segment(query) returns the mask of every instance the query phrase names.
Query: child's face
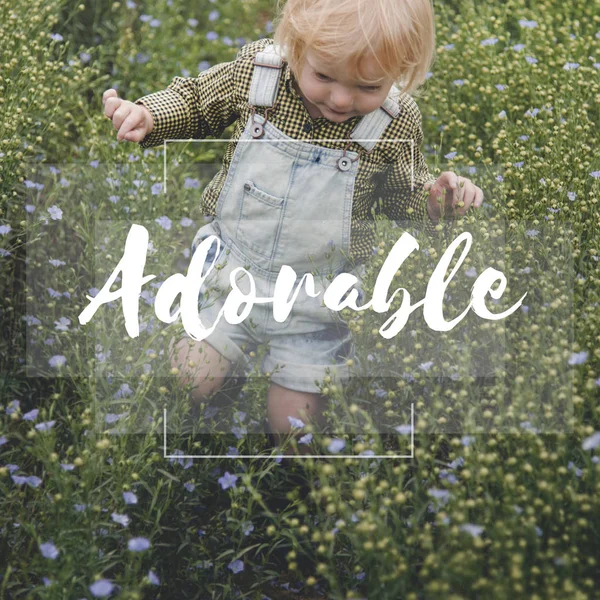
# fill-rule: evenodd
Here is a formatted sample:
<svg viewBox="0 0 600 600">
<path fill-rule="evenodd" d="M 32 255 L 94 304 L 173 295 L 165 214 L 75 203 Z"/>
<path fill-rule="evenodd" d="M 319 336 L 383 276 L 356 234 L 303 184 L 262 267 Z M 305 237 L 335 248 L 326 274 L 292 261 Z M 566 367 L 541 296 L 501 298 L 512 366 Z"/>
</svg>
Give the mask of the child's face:
<svg viewBox="0 0 600 600">
<path fill-rule="evenodd" d="M 314 118 L 324 117 L 332 122 L 342 122 L 354 116 L 367 114 L 380 107 L 386 98 L 392 86 L 393 82 L 379 67 L 374 57 L 364 57 L 362 66 L 368 78 L 377 82 L 368 84 L 351 75 L 346 64 L 339 64 L 334 67 L 324 64 L 315 53 L 309 50 L 297 80 L 299 90 L 304 100 L 310 115 Z"/>
</svg>

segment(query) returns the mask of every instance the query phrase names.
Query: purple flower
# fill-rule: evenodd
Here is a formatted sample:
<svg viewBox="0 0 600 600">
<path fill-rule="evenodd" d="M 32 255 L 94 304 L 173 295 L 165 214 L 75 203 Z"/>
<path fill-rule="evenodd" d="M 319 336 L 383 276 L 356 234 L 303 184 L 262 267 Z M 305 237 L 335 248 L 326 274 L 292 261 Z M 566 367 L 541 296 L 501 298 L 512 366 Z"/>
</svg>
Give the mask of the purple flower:
<svg viewBox="0 0 600 600">
<path fill-rule="evenodd" d="M 537 27 L 538 23 L 534 20 L 530 20 L 520 19 L 518 22 L 521 27 L 524 28 L 533 28 Z"/>
<path fill-rule="evenodd" d="M 596 179 L 600 178 L 600 171 L 594 171 L 590 173 L 591 176 Z"/>
<path fill-rule="evenodd" d="M 128 491 L 124 492 L 123 493 L 123 497 L 126 504 L 136 504 L 138 503 L 138 499 L 135 493 Z"/>
<path fill-rule="evenodd" d="M 539 231 L 534 229 L 530 229 L 532 230 L 527 230 L 526 233 L 527 236 L 532 238 L 537 236 L 539 233 Z"/>
<path fill-rule="evenodd" d="M 59 320 L 54 322 L 55 326 L 55 329 L 61 331 L 68 331 L 69 329 L 69 325 L 71 324 L 71 320 L 65 317 L 61 317 Z"/>
<path fill-rule="evenodd" d="M 218 19 L 220 15 L 219 11 L 215 10 L 213 10 L 209 13 L 208 17 L 208 20 L 212 22 Z"/>
<path fill-rule="evenodd" d="M 55 424 L 55 420 L 39 423 L 35 425 L 35 429 L 39 431 L 47 431 L 53 428 L 54 424 Z"/>
<path fill-rule="evenodd" d="M 455 158 L 457 154 L 458 153 L 454 151 L 449 153 L 444 156 L 446 159 L 451 160 Z"/>
<path fill-rule="evenodd" d="M 32 421 L 36 419 L 38 415 L 39 411 L 38 409 L 32 409 L 32 410 L 23 415 L 23 419 L 28 421 Z"/>
<path fill-rule="evenodd" d="M 51 367 L 53 367 L 57 368 L 65 365 L 66 361 L 66 357 L 62 355 L 56 355 L 52 357 L 51 357 L 48 362 Z"/>
<path fill-rule="evenodd" d="M 155 218 L 155 222 L 161 226 L 164 230 L 168 231 L 170 230 L 172 225 L 172 221 L 166 216 L 162 216 L 156 219 Z"/>
<path fill-rule="evenodd" d="M 18 485 L 22 485 L 26 483 L 32 487 L 36 488 L 40 485 L 42 481 L 39 477 L 35 476 L 25 476 L 11 475 L 12 480 L 13 479 L 14 483 Z"/>
<path fill-rule="evenodd" d="M 574 70 L 578 69 L 580 65 L 579 63 L 575 63 L 567 62 L 563 67 L 564 70 Z"/>
<path fill-rule="evenodd" d="M 161 21 L 158 19 L 152 19 L 149 24 L 151 27 L 156 28 L 160 26 L 161 25 Z"/>
<path fill-rule="evenodd" d="M 64 261 L 56 259 L 52 259 L 48 261 L 52 266 L 56 267 L 63 266 L 66 264 Z"/>
<path fill-rule="evenodd" d="M 200 187 L 200 182 L 198 179 L 194 178 L 190 178 L 186 177 L 184 180 L 184 189 L 196 189 Z"/>
<path fill-rule="evenodd" d="M 500 91 L 502 91 L 506 89 L 506 86 L 502 84 L 496 84 L 495 87 Z"/>
<path fill-rule="evenodd" d="M 88 587 L 92 595 L 96 598 L 105 597 L 111 594 L 115 586 L 109 581 L 105 579 L 100 579 Z"/>
<path fill-rule="evenodd" d="M 481 45 L 483 46 L 487 46 L 494 45 L 499 41 L 498 38 L 494 37 L 493 38 L 489 38 L 482 41 L 481 40 Z"/>
<path fill-rule="evenodd" d="M 50 35 L 50 36 L 52 40 L 58 42 L 63 41 L 63 39 L 64 39 L 62 35 L 58 33 L 54 33 Z"/>
<path fill-rule="evenodd" d="M 48 209 L 48 212 L 53 220 L 61 220 L 62 218 L 63 213 L 61 209 L 55 205 L 54 205 Z"/>
<path fill-rule="evenodd" d="M 583 440 L 582 445 L 582 449 L 588 451 L 586 450 L 591 450 L 600 447 L 600 430 Z"/>
<path fill-rule="evenodd" d="M 4 436 L 0 436 L 0 446 L 2 446 L 8 442 L 7 438 L 3 435 Z"/>
<path fill-rule="evenodd" d="M 48 542 L 40 545 L 40 550 L 43 557 L 49 559 L 54 560 L 59 556 L 59 551 L 56 547 L 52 542 Z"/>
<path fill-rule="evenodd" d="M 20 406 L 20 401 L 15 399 L 10 402 L 6 410 L 6 413 L 10 415 L 11 414 L 18 410 Z"/>
<path fill-rule="evenodd" d="M 208 61 L 204 60 L 205 61 L 201 61 L 198 65 L 198 68 L 199 72 L 205 71 L 205 70 L 209 69 L 211 65 L 210 64 Z"/>
<path fill-rule="evenodd" d="M 309 433 L 300 438 L 299 441 L 300 444 L 304 444 L 309 445 L 312 440 L 312 435 L 313 434 Z"/>
<path fill-rule="evenodd" d="M 159 182 L 154 184 L 151 187 L 151 193 L 154 195 L 158 195 L 162 192 L 163 186 L 162 188 L 162 183 Z"/>
<path fill-rule="evenodd" d="M 538 63 L 538 59 L 534 58 L 536 57 L 526 56 L 526 61 L 530 64 L 534 64 Z"/>
<path fill-rule="evenodd" d="M 142 537 L 136 537 L 128 540 L 128 548 L 130 551 L 139 552 L 149 549 L 151 545 L 149 539 Z"/>
<path fill-rule="evenodd" d="M 412 426 L 410 425 L 402 425 L 394 428 L 399 434 L 403 435 L 407 435 L 411 433 L 412 431 Z"/>
<path fill-rule="evenodd" d="M 572 353 L 571 357 L 569 358 L 568 363 L 570 365 L 578 365 L 582 364 L 587 360 L 588 354 L 586 351 L 582 351 L 578 353 Z"/>
<path fill-rule="evenodd" d="M 158 577 L 154 572 L 155 571 L 150 570 L 147 576 L 150 583 L 157 586 L 160 585 L 160 581 Z"/>
<path fill-rule="evenodd" d="M 434 361 L 426 361 L 428 362 L 421 363 L 419 366 L 420 369 L 424 371 L 428 371 L 434 363 L 432 362 Z"/>
<path fill-rule="evenodd" d="M 217 480 L 221 486 L 223 490 L 225 490 L 231 487 L 236 488 L 236 482 L 238 478 L 237 476 L 230 473 L 226 471 L 224 475 Z"/>
<path fill-rule="evenodd" d="M 185 489 L 189 492 L 193 492 L 193 491 L 195 488 L 195 484 L 194 484 L 190 482 L 185 482 L 184 485 Z"/>
<path fill-rule="evenodd" d="M 63 470 L 66 471 L 71 471 L 75 468 L 73 464 L 69 464 L 61 463 L 60 465 Z"/>
<path fill-rule="evenodd" d="M 457 86 L 461 86 L 464 85 L 465 81 L 461 79 L 458 79 L 453 81 L 453 84 Z"/>
<path fill-rule="evenodd" d="M 446 50 L 450 50 L 454 48 L 455 46 L 455 44 L 451 43 L 443 46 L 443 49 Z"/>
<path fill-rule="evenodd" d="M 568 198 L 570 201 L 574 201 L 577 197 L 577 194 L 574 192 L 568 192 L 567 194 Z"/>
<path fill-rule="evenodd" d="M 196 27 L 198 24 L 198 20 L 194 18 L 189 18 L 187 22 L 191 27 Z"/>
<path fill-rule="evenodd" d="M 214 40 L 218 39 L 218 34 L 214 31 L 209 31 L 206 35 L 206 39 L 210 41 L 214 41 Z"/>
<path fill-rule="evenodd" d="M 290 416 L 286 416 L 289 422 L 293 429 L 297 429 L 296 428 L 300 429 L 304 427 L 305 423 L 300 419 L 295 418 Z"/>
<path fill-rule="evenodd" d="M 244 563 L 240 560 L 238 559 L 229 563 L 228 568 L 235 574 L 236 574 L 244 570 Z"/>
<path fill-rule="evenodd" d="M 25 210 L 29 213 L 31 213 L 35 211 L 35 206 L 30 204 L 26 204 L 25 206 Z"/>
<path fill-rule="evenodd" d="M 4 235 L 8 234 L 11 230 L 11 226 L 9 225 L 1 225 L 0 228 L 0 235 Z"/>
<path fill-rule="evenodd" d="M 477 537 L 478 536 L 483 532 L 484 528 L 481 526 L 473 524 L 468 523 L 460 526 L 459 529 L 468 533 L 473 537 Z"/>
<path fill-rule="evenodd" d="M 114 394 L 114 398 L 117 399 L 124 398 L 122 397 L 127 397 L 133 394 L 133 391 L 127 383 L 123 383 L 120 387 L 118 391 Z"/>
<path fill-rule="evenodd" d="M 246 521 L 242 523 L 242 530 L 245 536 L 247 536 L 254 530 L 254 526 L 251 521 Z"/>
<path fill-rule="evenodd" d="M 113 512 L 112 514 L 111 512 L 111 517 L 114 522 L 126 527 L 128 526 L 130 522 L 130 518 L 125 514 L 120 514 Z"/>
<path fill-rule="evenodd" d="M 329 443 L 328 448 L 329 452 L 333 453 L 337 453 L 341 451 L 345 446 L 345 441 L 337 438 L 335 438 Z"/>
<path fill-rule="evenodd" d="M 461 439 L 461 444 L 464 446 L 470 446 L 475 440 L 476 439 L 472 436 L 463 436 Z"/>
</svg>

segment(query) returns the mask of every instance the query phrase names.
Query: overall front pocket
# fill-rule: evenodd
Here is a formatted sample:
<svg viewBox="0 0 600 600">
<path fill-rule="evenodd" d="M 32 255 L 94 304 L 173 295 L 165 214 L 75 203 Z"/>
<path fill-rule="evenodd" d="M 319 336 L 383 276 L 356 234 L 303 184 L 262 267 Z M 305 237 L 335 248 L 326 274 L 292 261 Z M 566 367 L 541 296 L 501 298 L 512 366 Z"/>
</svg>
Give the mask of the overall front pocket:
<svg viewBox="0 0 600 600">
<path fill-rule="evenodd" d="M 247 180 L 244 185 L 240 216 L 236 230 L 237 241 L 242 245 L 263 257 L 268 258 L 272 257 L 282 216 L 282 208 L 284 204 L 284 199 L 272 195 L 260 189 L 251 181 Z"/>
</svg>

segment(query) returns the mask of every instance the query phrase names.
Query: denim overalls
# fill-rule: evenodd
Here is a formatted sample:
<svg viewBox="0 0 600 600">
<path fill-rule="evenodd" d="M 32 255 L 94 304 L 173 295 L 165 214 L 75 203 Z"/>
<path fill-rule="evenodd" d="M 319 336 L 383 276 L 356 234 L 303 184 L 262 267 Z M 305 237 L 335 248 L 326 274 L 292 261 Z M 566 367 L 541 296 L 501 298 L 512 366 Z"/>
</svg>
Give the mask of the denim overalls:
<svg viewBox="0 0 600 600">
<path fill-rule="evenodd" d="M 353 151 L 326 148 L 290 138 L 268 121 L 269 108 L 266 119 L 253 111 L 237 144 L 216 208 L 216 218 L 198 231 L 192 245 L 192 253 L 207 236 L 216 235 L 221 239 L 221 252 L 201 291 L 199 314 L 204 327 L 212 326 L 230 289 L 229 274 L 237 267 L 246 267 L 256 283 L 256 296 L 272 297 L 276 279 L 283 264 L 291 266 L 297 273 L 296 287 L 306 273 L 313 273 L 316 291 L 322 292 L 315 298 L 307 294 L 303 285 L 288 318 L 282 324 L 273 319 L 273 303 L 255 304 L 249 316 L 241 324 L 231 325 L 222 316 L 216 328 L 205 340 L 234 365 L 248 367 L 247 346 L 267 342 L 270 348 L 263 360 L 260 371 L 272 373 L 271 380 L 286 388 L 304 392 L 319 393 L 315 380 L 322 381 L 327 372 L 340 383 L 348 379 L 347 359 L 354 355 L 355 350 L 350 331 L 338 313 L 330 310 L 323 304 L 323 292 L 335 274 L 346 272 L 356 275 L 360 282 L 364 265 L 353 268 L 349 260 L 352 205 L 359 155 Z M 250 106 L 274 107 L 283 64 L 279 51 L 272 45 L 256 55 L 249 97 Z M 382 107 L 362 117 L 350 137 L 370 152 L 387 126 L 400 111 L 397 102 L 388 96 Z M 238 273 L 236 284 L 244 292 L 249 290 L 248 276 Z M 208 256 L 205 266 L 215 258 L 216 242 Z M 364 295 L 357 284 L 359 306 Z"/>
</svg>

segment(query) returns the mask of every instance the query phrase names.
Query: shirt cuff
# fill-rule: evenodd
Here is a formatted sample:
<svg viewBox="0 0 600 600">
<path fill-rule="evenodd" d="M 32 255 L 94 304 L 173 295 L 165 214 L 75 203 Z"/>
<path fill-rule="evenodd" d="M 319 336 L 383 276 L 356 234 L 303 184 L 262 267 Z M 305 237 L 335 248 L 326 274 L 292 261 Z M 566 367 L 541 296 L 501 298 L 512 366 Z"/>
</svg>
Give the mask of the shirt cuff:
<svg viewBox="0 0 600 600">
<path fill-rule="evenodd" d="M 192 125 L 189 113 L 189 107 L 183 98 L 176 92 L 168 88 L 167 89 L 145 96 L 135 101 L 136 104 L 145 106 L 153 115 L 154 126 L 152 130 L 139 144 L 143 149 L 159 145 L 166 139 L 189 139 L 192 135 Z"/>
</svg>

